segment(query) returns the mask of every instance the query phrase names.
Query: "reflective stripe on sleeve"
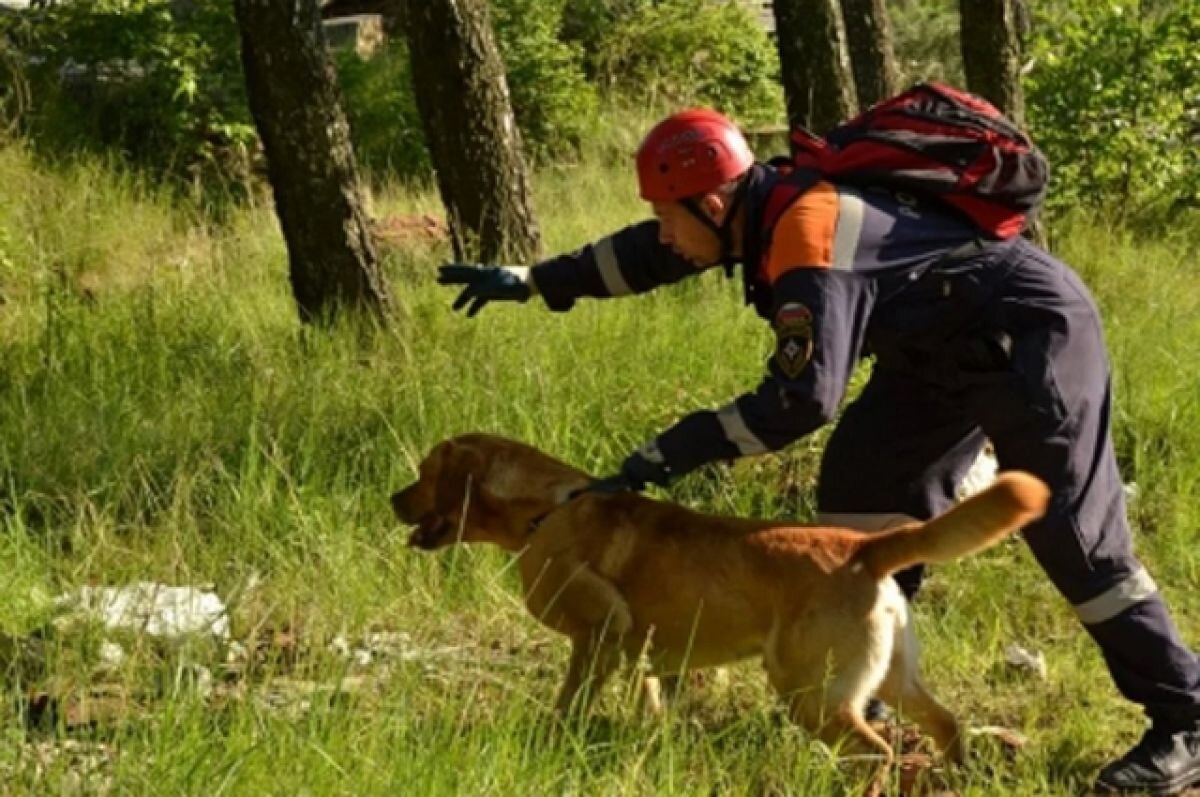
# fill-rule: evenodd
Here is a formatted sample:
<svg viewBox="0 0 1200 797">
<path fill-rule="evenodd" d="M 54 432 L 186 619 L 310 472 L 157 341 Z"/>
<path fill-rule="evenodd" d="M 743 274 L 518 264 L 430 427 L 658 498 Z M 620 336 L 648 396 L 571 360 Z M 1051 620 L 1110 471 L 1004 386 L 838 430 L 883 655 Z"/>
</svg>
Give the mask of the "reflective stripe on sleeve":
<svg viewBox="0 0 1200 797">
<path fill-rule="evenodd" d="M 736 402 L 732 402 L 716 412 L 717 417 L 726 437 L 737 449 L 742 456 L 751 456 L 765 453 L 771 450 L 748 428 Z"/>
<path fill-rule="evenodd" d="M 627 295 L 633 292 L 621 272 L 612 237 L 610 236 L 597 241 L 593 246 L 593 252 L 601 278 L 610 295 L 614 297 Z"/>
<path fill-rule="evenodd" d="M 662 465 L 665 464 L 665 458 L 660 449 L 656 439 L 652 439 L 638 449 L 638 453 L 642 455 L 646 460 L 654 464 Z"/>
<path fill-rule="evenodd" d="M 864 205 L 861 195 L 853 189 L 846 187 L 838 187 L 838 215 L 834 239 L 831 268 L 838 270 L 852 271 L 862 229 L 864 214 Z"/>
<path fill-rule="evenodd" d="M 1085 602 L 1074 606 L 1077 615 L 1084 624 L 1093 625 L 1109 620 L 1128 609 L 1152 596 L 1158 589 L 1153 579 L 1144 567 L 1140 568 L 1101 594 Z"/>
<path fill-rule="evenodd" d="M 525 284 L 529 287 L 532 295 L 536 295 L 539 293 L 538 288 L 533 276 L 533 269 L 530 267 L 522 267 L 514 266 L 507 269 L 513 273 Z"/>
</svg>

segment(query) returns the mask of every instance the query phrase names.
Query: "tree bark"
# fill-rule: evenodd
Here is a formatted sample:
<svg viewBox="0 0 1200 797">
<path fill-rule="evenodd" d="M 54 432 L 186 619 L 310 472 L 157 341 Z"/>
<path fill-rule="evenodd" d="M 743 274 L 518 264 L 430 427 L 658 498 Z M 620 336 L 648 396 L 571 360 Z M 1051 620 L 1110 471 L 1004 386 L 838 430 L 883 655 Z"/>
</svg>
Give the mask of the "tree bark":
<svg viewBox="0 0 1200 797">
<path fill-rule="evenodd" d="M 960 20 L 960 36 L 964 69 L 968 90 L 988 100 L 1020 126 L 1024 121 L 1024 103 L 1021 79 L 1023 24 L 1025 13 L 1022 0 L 959 0 Z"/>
<path fill-rule="evenodd" d="M 826 132 L 836 124 L 854 115 L 856 105 L 843 27 L 837 0 L 773 0 L 777 37 L 789 122 L 793 125 L 801 125 L 819 134 Z"/>
<path fill-rule="evenodd" d="M 233 0 L 241 35 L 242 57 L 250 109 L 263 146 L 277 213 L 288 250 L 290 279 L 302 322 L 329 321 L 345 306 L 383 313 L 388 306 L 388 296 L 373 242 L 334 69 L 326 47 L 316 0 Z"/>
<path fill-rule="evenodd" d="M 518 128 L 513 115 L 504 69 L 488 17 L 486 0 L 405 0 L 403 19 L 409 47 L 416 98 L 442 199 L 447 211 L 455 255 L 459 260 L 479 259 L 486 262 L 532 260 L 540 254 L 540 235 L 532 208 L 529 182 Z"/>
<path fill-rule="evenodd" d="M 1021 79 L 1024 40 L 1029 30 L 1029 12 L 1024 0 L 959 0 L 960 20 L 960 33 L 964 70 L 968 90 L 988 100 L 1019 126 L 1024 127 L 1024 98 Z M 1034 217 L 1023 234 L 1042 246 L 1048 245 L 1048 233 L 1043 219 Z"/>
<path fill-rule="evenodd" d="M 859 107 L 863 109 L 896 93 L 899 76 L 894 54 L 891 27 L 884 0 L 840 0 Z"/>
</svg>

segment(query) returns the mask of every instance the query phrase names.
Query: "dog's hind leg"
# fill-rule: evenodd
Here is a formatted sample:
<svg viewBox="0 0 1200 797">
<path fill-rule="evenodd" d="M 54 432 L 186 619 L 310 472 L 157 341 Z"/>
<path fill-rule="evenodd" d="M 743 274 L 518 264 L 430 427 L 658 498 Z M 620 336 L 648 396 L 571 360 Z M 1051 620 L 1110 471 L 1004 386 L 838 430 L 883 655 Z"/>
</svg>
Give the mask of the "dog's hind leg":
<svg viewBox="0 0 1200 797">
<path fill-rule="evenodd" d="M 651 717 L 660 718 L 665 714 L 667 707 L 677 702 L 680 697 L 683 687 L 684 676 L 676 673 L 668 675 L 648 675 L 641 679 L 640 704 L 643 713 Z"/>
<path fill-rule="evenodd" d="M 666 685 L 663 679 L 658 676 L 650 675 L 645 675 L 638 678 L 638 706 L 640 713 L 649 718 L 661 718 L 666 713 L 666 704 L 664 700 Z"/>
<path fill-rule="evenodd" d="M 657 681 L 657 685 L 649 688 L 654 690 L 658 708 L 654 709 L 655 704 L 647 693 L 644 703 L 649 713 L 660 717 L 666 708 L 674 704 L 682 704 L 687 693 L 706 689 L 719 692 L 727 689 L 730 681 L 728 670 L 722 666 L 708 669 L 699 669 L 681 673 L 677 672 L 646 678 L 646 682 Z"/>
<path fill-rule="evenodd" d="M 790 718 L 799 725 L 812 733 L 832 747 L 840 743 L 849 744 L 856 748 L 854 752 L 881 755 L 885 766 L 890 766 L 894 757 L 893 749 L 864 719 L 861 706 L 851 701 L 834 702 L 828 699 L 829 694 L 818 687 L 811 691 L 786 695 Z"/>
<path fill-rule="evenodd" d="M 877 793 L 886 781 L 895 759 L 893 748 L 866 721 L 863 714 L 867 699 L 884 677 L 884 668 L 891 655 L 890 635 L 882 634 L 879 622 L 865 626 L 848 623 L 829 623 L 801 628 L 794 624 L 777 623 L 769 635 L 765 649 L 764 664 L 771 684 L 786 702 L 792 720 L 831 746 L 841 745 L 856 752 L 879 756 L 880 761 L 872 781 L 872 793 Z"/>
<path fill-rule="evenodd" d="M 896 628 L 894 647 L 888 673 L 879 689 L 880 697 L 898 708 L 901 713 L 917 722 L 924 731 L 930 735 L 949 762 L 960 763 L 965 760 L 965 750 L 959 725 L 954 715 L 934 698 L 921 680 L 919 668 L 919 643 L 910 621 Z"/>
<path fill-rule="evenodd" d="M 830 701 L 830 692 L 817 687 L 807 692 L 797 692 L 786 697 L 791 719 L 841 754 L 865 754 L 879 761 L 871 766 L 867 795 L 883 794 L 895 760 L 894 751 L 887 741 L 876 732 L 864 718 L 860 701 Z"/>
</svg>

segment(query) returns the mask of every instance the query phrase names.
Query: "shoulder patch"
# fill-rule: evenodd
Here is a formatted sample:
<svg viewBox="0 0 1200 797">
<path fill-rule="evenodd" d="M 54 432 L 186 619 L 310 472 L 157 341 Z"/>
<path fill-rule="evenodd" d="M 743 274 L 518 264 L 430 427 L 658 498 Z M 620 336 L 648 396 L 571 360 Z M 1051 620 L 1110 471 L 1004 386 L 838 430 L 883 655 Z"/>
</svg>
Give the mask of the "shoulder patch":
<svg viewBox="0 0 1200 797">
<path fill-rule="evenodd" d="M 776 313 L 773 322 L 776 339 L 775 360 L 786 377 L 794 379 L 802 372 L 811 359 L 815 345 L 812 312 L 803 304 L 796 302 L 783 304 Z"/>
</svg>

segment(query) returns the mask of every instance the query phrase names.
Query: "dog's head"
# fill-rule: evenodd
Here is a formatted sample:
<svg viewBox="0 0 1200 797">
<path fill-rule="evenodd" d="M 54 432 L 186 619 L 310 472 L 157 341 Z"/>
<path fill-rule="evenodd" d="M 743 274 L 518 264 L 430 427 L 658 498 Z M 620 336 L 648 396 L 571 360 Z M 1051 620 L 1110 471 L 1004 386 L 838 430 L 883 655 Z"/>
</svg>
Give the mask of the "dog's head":
<svg viewBox="0 0 1200 797">
<path fill-rule="evenodd" d="M 458 542 L 489 541 L 515 551 L 523 546 L 531 524 L 568 498 L 570 493 L 590 483 L 586 475 L 528 446 L 495 436 L 475 434 L 452 438 L 436 445 L 419 465 L 417 481 L 391 496 L 391 503 L 398 520 L 417 526 L 409 538 L 409 545 L 431 551 Z"/>
</svg>

